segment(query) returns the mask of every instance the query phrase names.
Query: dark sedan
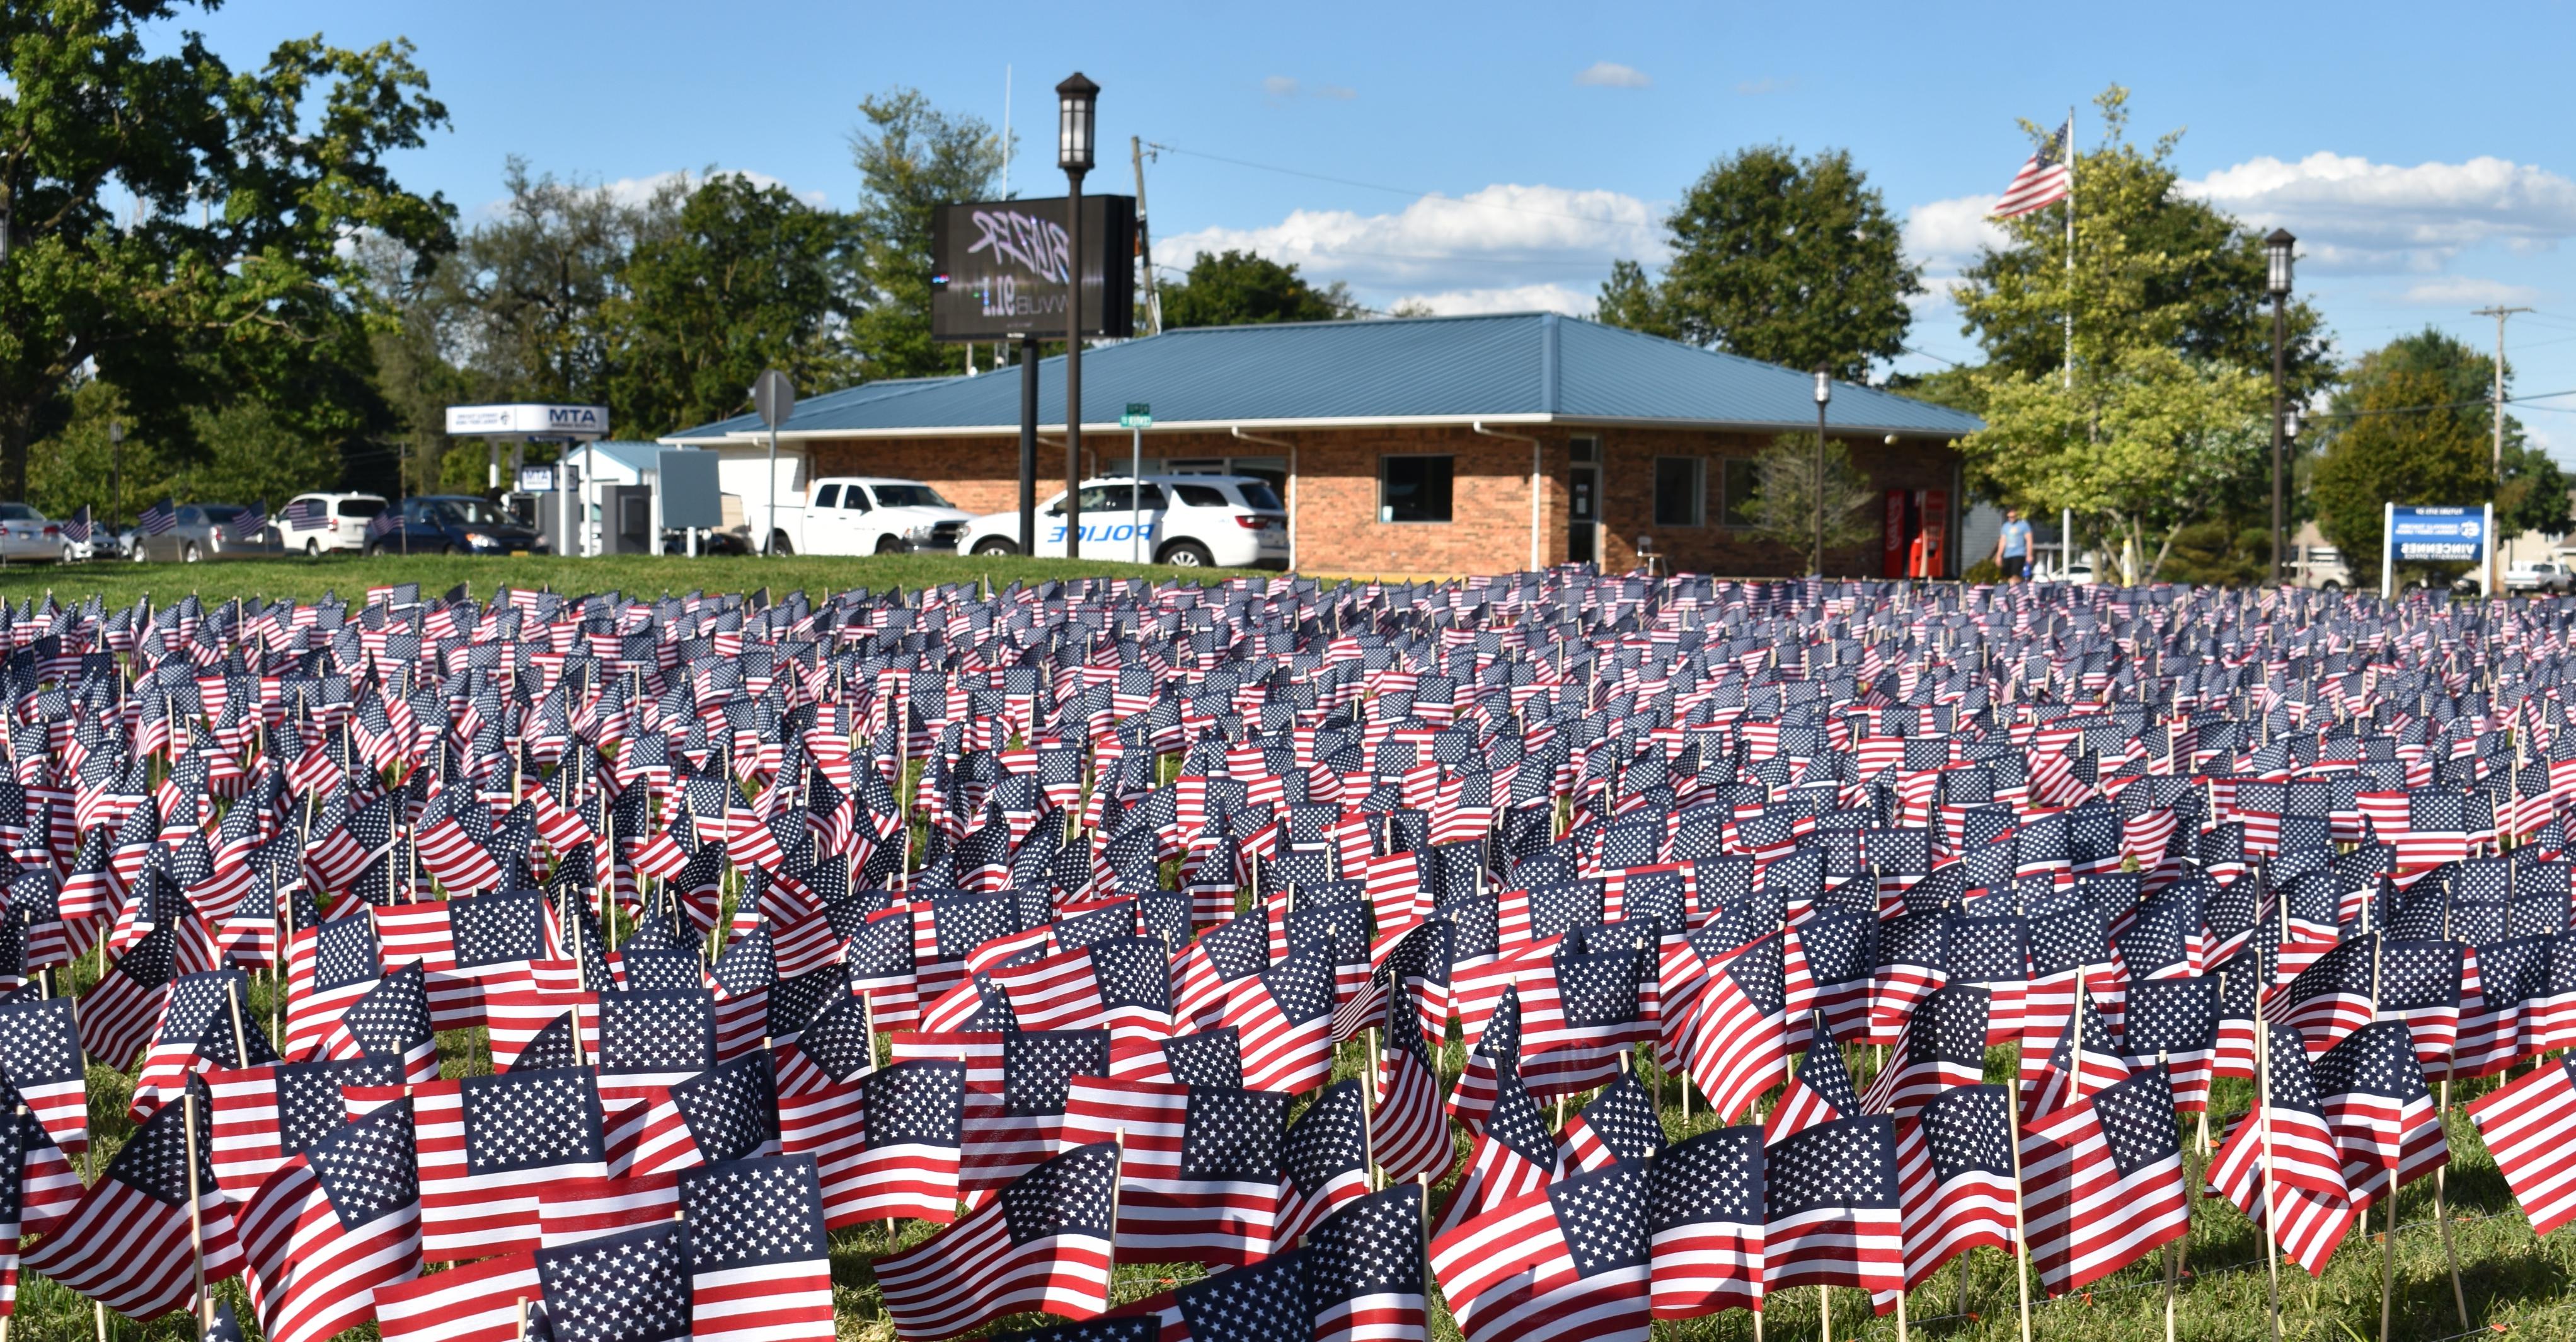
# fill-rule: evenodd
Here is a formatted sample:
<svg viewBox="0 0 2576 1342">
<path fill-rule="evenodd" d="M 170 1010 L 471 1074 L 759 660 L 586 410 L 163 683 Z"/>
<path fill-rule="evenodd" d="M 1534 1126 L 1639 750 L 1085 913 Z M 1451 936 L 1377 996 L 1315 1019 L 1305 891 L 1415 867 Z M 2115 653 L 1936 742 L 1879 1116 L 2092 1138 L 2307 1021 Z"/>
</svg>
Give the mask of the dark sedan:
<svg viewBox="0 0 2576 1342">
<path fill-rule="evenodd" d="M 398 509 L 386 515 L 383 529 L 372 529 L 366 547 L 367 554 L 461 554 L 494 555 L 545 553 L 548 545 L 532 530 L 513 519 L 498 505 L 477 496 L 423 496 L 404 499 Z"/>
</svg>

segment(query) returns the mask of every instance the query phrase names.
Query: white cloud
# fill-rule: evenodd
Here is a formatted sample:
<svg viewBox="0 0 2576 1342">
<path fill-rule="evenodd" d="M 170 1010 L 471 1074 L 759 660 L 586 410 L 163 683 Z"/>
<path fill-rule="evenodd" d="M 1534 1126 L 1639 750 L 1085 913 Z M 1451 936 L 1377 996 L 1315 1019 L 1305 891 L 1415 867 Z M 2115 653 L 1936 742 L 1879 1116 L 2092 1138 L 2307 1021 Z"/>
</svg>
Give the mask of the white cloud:
<svg viewBox="0 0 2576 1342">
<path fill-rule="evenodd" d="M 2484 156 L 2457 163 L 2429 162 L 2407 167 L 2322 151 L 2293 162 L 2263 156 L 2179 184 L 2182 191 L 2208 200 L 2260 228 L 2286 227 L 2300 236 L 2302 262 L 2357 273 L 2417 273 L 2434 271 L 2467 248 L 2496 243 L 2518 251 L 2545 250 L 2576 233 L 2576 181 L 2542 168 Z"/>
<path fill-rule="evenodd" d="M 1299 81 L 1293 77 L 1274 75 L 1263 79 L 1263 91 L 1270 97 L 1283 99 L 1293 97 L 1299 92 L 1300 86 Z"/>
<path fill-rule="evenodd" d="M 1396 302 L 1413 302 L 1429 307 L 1435 315 L 1467 315 L 1502 312 L 1553 311 L 1588 318 L 1596 308 L 1597 290 L 1558 283 L 1535 283 L 1514 286 L 1456 289 L 1430 293 L 1404 294 Z"/>
<path fill-rule="evenodd" d="M 1524 295 L 1515 305 L 1589 312 L 1592 292 L 1617 257 L 1659 264 L 1665 255 L 1659 225 L 1661 210 L 1641 199 L 1609 190 L 1575 190 L 1543 185 L 1495 184 L 1460 197 L 1426 196 L 1393 213 L 1365 215 L 1350 211 L 1297 210 L 1276 224 L 1247 228 L 1213 227 L 1156 239 L 1156 253 L 1183 270 L 1196 255 L 1236 248 L 1294 264 L 1317 282 L 1346 281 L 1369 307 L 1387 308 L 1406 295 L 1462 304 L 1487 301 L 1470 295 Z"/>
<path fill-rule="evenodd" d="M 1597 61 L 1576 74 L 1574 81 L 1579 86 L 1632 89 L 1641 89 L 1651 86 L 1651 77 L 1631 66 L 1611 61 Z"/>
<path fill-rule="evenodd" d="M 1756 80 L 1738 82 L 1733 89 L 1739 96 L 1759 96 L 1788 91 L 1795 87 L 1797 81 L 1793 78 L 1766 77 Z"/>
<path fill-rule="evenodd" d="M 705 180 L 708 174 L 682 170 L 641 177 L 622 178 L 605 184 L 605 189 L 622 204 L 634 205 L 643 203 L 667 186 L 676 185 L 688 190 Z M 764 173 L 746 170 L 716 169 L 712 175 L 739 175 L 761 188 L 775 187 L 784 188 L 808 206 L 820 208 L 826 204 L 826 194 L 820 191 L 797 191 L 783 180 Z"/>
<path fill-rule="evenodd" d="M 1348 86 L 1333 84 L 1326 84 L 1316 87 L 1315 96 L 1330 100 L 1344 101 L 1353 99 L 1357 96 L 1356 90 Z"/>
<path fill-rule="evenodd" d="M 2469 277 L 2447 277 L 2412 285 L 2401 295 L 2404 302 L 2444 306 L 2485 305 L 2529 305 L 2539 297 L 2539 290 L 2532 287 Z"/>
</svg>

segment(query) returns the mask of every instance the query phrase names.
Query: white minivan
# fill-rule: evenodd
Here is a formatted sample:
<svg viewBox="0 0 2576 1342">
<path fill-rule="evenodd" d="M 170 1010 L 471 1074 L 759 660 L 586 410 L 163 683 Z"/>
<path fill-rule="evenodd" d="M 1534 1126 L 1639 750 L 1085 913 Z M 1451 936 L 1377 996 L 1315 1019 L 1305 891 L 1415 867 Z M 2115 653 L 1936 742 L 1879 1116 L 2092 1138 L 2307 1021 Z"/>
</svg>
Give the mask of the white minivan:
<svg viewBox="0 0 2576 1342">
<path fill-rule="evenodd" d="M 1289 556 L 1286 510 L 1268 480 L 1250 476 L 1182 474 L 1094 479 L 1080 486 L 1082 558 L 1122 562 L 1132 556 L 1144 562 L 1188 567 L 1209 566 L 1287 569 Z M 962 548 L 974 554 L 1018 554 L 1018 516 L 1016 510 L 973 519 Z M 1062 558 L 1067 547 L 1062 490 L 1037 509 L 1038 556 Z"/>
<path fill-rule="evenodd" d="M 826 476 L 811 482 L 802 501 L 782 501 L 769 528 L 773 545 L 779 552 L 815 555 L 860 555 L 928 551 L 955 551 L 972 518 L 950 504 L 934 488 L 918 481 L 871 477 Z M 766 500 L 745 500 L 752 517 L 744 530 L 753 550 L 758 551 Z"/>
<path fill-rule="evenodd" d="M 364 551 L 368 523 L 391 506 L 384 496 L 365 493 L 314 492 L 296 495 L 272 520 L 271 527 L 279 534 L 285 550 L 313 556 L 330 551 Z"/>
</svg>

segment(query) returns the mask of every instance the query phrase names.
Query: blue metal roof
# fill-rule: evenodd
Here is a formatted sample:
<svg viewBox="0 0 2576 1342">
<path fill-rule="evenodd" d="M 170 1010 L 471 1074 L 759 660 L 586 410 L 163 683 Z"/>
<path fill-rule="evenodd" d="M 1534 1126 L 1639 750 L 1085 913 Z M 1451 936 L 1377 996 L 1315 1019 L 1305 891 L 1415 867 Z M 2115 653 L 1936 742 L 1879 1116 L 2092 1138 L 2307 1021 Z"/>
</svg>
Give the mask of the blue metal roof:
<svg viewBox="0 0 2576 1342">
<path fill-rule="evenodd" d="M 800 398 L 790 421 L 792 425 L 811 415 L 890 396 L 906 394 L 924 387 L 962 379 L 963 374 L 952 377 L 929 377 L 873 381 Z M 684 430 L 668 436 L 661 441 L 718 439 L 741 433 L 762 433 L 767 428 L 756 413 L 747 412 L 728 419 Z"/>
<path fill-rule="evenodd" d="M 1086 351 L 1083 367 L 1085 426 L 1111 427 L 1127 402 L 1150 403 L 1157 426 L 1232 425 L 1291 428 L 1304 424 L 1468 420 L 1800 428 L 1815 423 L 1812 374 L 1555 314 L 1525 314 L 1281 324 L 1176 330 Z M 781 432 L 795 437 L 1014 430 L 1019 420 L 1020 379 L 1006 369 L 995 374 L 870 384 L 803 403 Z M 1827 423 L 1843 429 L 1955 436 L 1981 427 L 1973 415 L 1858 384 L 1836 382 Z M 1053 426 L 1064 422 L 1062 358 L 1041 364 L 1039 420 Z M 692 442 L 759 430 L 757 418 L 741 417 L 672 436 Z"/>
</svg>

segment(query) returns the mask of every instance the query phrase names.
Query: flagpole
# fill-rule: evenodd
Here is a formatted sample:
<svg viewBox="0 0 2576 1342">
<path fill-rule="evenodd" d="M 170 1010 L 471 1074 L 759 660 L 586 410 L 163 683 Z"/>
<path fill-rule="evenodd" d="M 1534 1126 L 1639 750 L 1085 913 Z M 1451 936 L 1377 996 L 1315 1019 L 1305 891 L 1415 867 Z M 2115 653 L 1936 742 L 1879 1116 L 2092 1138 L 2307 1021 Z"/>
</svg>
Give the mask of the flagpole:
<svg viewBox="0 0 2576 1342">
<path fill-rule="evenodd" d="M 186 1144 L 187 1177 L 186 1184 L 189 1201 L 189 1218 L 196 1300 L 205 1328 L 211 1328 L 213 1321 L 212 1303 L 206 1292 L 204 1269 L 204 1246 L 197 1142 L 198 1120 L 194 1085 L 183 1085 L 183 1134 Z"/>
<path fill-rule="evenodd" d="M 2067 194 L 2065 200 L 2065 229 L 2067 288 L 2067 307 L 2063 315 L 2064 341 L 2062 385 L 2071 390 L 2074 354 L 2073 343 L 2075 244 L 2076 179 L 2077 152 L 2075 141 L 2076 108 L 2071 104 L 2066 129 Z"/>
<path fill-rule="evenodd" d="M 2027 1234 L 2018 1095 L 2019 1086 L 2017 1077 L 2015 1083 L 2005 1088 L 2009 1108 L 2014 1198 L 2014 1223 L 2018 1252 L 2015 1257 L 2021 1342 L 2031 1342 L 2032 1333 L 2029 1289 L 2030 1247 Z"/>
<path fill-rule="evenodd" d="M 2271 1113 L 2270 1062 L 2272 1043 L 2269 1021 L 2264 1020 L 2258 1003 L 2256 1026 L 2258 1033 L 2258 1118 L 2263 1159 L 2262 1194 L 2262 1220 L 2266 1242 L 2267 1290 L 2270 1339 L 2279 1342 L 2279 1266 L 2280 1250 L 2274 1206 L 2274 1187 L 2277 1182 Z"/>
<path fill-rule="evenodd" d="M 2176 1281 L 2179 1265 L 2179 1243 L 2167 1243 L 2163 1253 L 2165 1270 L 2164 1291 L 2164 1328 L 2165 1342 L 2176 1342 Z M 2160 1072 L 2165 1074 L 2169 1087 L 2170 1083 L 2169 1054 L 2160 1049 L 2157 1061 Z M 2186 1237 L 2188 1232 L 2188 1202 L 2186 1208 Z"/>
</svg>

